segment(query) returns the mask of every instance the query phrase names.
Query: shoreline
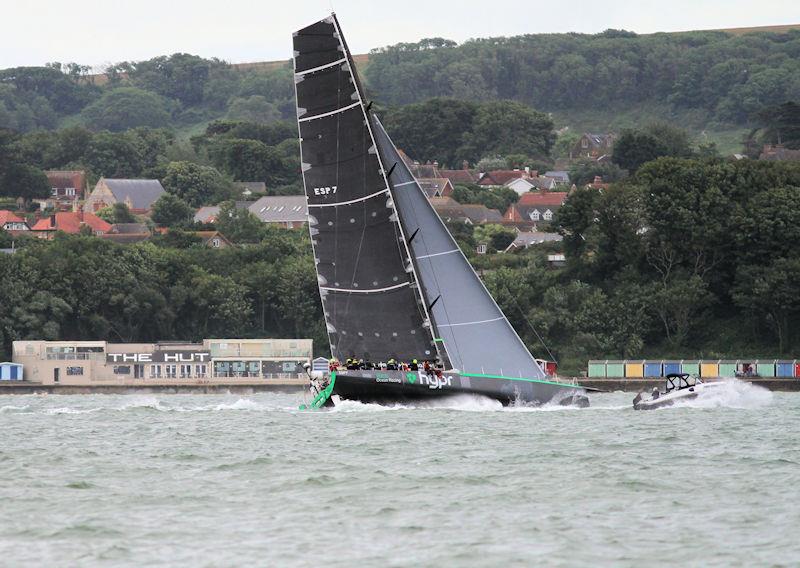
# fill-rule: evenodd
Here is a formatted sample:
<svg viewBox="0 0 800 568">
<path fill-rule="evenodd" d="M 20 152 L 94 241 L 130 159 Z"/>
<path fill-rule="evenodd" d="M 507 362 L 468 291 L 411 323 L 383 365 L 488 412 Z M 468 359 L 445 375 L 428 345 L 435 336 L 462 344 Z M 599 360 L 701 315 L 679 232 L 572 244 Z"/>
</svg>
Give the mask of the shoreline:
<svg viewBox="0 0 800 568">
<path fill-rule="evenodd" d="M 170 383 L 132 383 L 80 385 L 76 384 L 44 384 L 25 381 L 0 382 L 0 394 L 62 394 L 66 395 L 83 394 L 133 394 L 152 393 L 175 394 L 185 393 L 206 394 L 234 393 L 241 394 L 249 394 L 264 392 L 299 393 L 307 390 L 308 384 L 306 380 L 285 380 L 266 383 L 260 382 L 202 383 L 192 382 Z M 665 379 L 588 378 L 584 379 L 560 377 L 561 380 L 575 380 L 579 385 L 605 392 L 621 391 L 626 392 L 637 392 L 663 386 Z M 737 379 L 777 392 L 800 392 L 800 378 L 777 378 L 751 377 Z M 715 382 L 727 379 L 722 378 L 706 379 L 706 382 Z"/>
</svg>

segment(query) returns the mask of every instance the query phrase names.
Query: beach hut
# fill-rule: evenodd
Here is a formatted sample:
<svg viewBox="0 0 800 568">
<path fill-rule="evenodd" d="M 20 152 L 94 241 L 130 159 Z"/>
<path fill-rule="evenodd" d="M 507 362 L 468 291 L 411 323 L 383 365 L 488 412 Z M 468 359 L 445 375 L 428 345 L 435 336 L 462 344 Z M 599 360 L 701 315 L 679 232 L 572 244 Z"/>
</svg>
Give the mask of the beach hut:
<svg viewBox="0 0 800 568">
<path fill-rule="evenodd" d="M 795 365 L 795 372 L 794 376 L 797 378 L 800 378 L 800 362 L 796 362 Z"/>
<path fill-rule="evenodd" d="M 701 361 L 700 366 L 700 376 L 703 378 L 709 378 L 716 377 L 720 376 L 719 365 L 720 367 L 720 361 Z"/>
<path fill-rule="evenodd" d="M 611 378 L 625 378 L 625 361 L 612 361 L 610 360 L 606 362 L 606 377 Z"/>
<path fill-rule="evenodd" d="M 644 377 L 644 361 L 630 361 L 625 363 L 625 378 L 640 378 Z"/>
<path fill-rule="evenodd" d="M 792 378 L 795 376 L 794 372 L 796 361 L 776 361 L 776 377 L 787 378 Z"/>
<path fill-rule="evenodd" d="M 593 378 L 606 378 L 606 361 L 590 360 L 588 366 L 588 377 Z"/>
<path fill-rule="evenodd" d="M 649 378 L 658 377 L 662 377 L 662 361 L 645 361 L 644 366 L 644 376 Z"/>
<path fill-rule="evenodd" d="M 776 377 L 776 360 L 758 360 L 755 364 L 755 371 L 758 376 L 763 377 Z"/>
<path fill-rule="evenodd" d="M 681 363 L 681 372 L 696 376 L 700 375 L 700 360 L 683 360 Z"/>
<path fill-rule="evenodd" d="M 719 377 L 732 378 L 736 376 L 737 368 L 738 361 L 732 360 L 721 360 L 719 363 Z"/>
<path fill-rule="evenodd" d="M 750 377 L 757 376 L 756 365 L 756 360 L 751 359 L 749 360 L 739 360 L 736 365 L 737 376 L 741 376 Z"/>
<path fill-rule="evenodd" d="M 673 360 L 671 361 L 664 361 L 663 366 L 664 377 L 665 376 L 672 373 L 681 373 L 681 361 Z"/>
<path fill-rule="evenodd" d="M 11 380 L 14 381 L 19 380 L 19 381 L 23 380 L 23 365 L 21 364 L 9 362 L 2 362 L 0 365 L 0 380 L 7 381 Z"/>
</svg>

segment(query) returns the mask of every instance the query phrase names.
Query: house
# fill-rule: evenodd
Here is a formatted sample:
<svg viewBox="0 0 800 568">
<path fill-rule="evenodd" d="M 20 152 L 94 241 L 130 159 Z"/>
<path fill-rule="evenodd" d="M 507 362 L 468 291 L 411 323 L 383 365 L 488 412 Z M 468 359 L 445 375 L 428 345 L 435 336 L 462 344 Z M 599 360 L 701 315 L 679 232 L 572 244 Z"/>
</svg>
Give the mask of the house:
<svg viewBox="0 0 800 568">
<path fill-rule="evenodd" d="M 66 233 L 76 235 L 81 233 L 82 228 L 88 227 L 92 234 L 96 236 L 100 236 L 108 233 L 113 226 L 92 213 L 80 211 L 77 212 L 58 212 L 51 216 L 42 218 L 37 221 L 31 229 L 31 233 L 38 238 L 48 240 L 52 240 L 56 232 L 60 231 Z"/>
<path fill-rule="evenodd" d="M 432 205 L 443 221 L 448 222 L 460 222 L 473 225 L 477 224 L 496 223 L 501 223 L 504 219 L 498 210 L 490 209 L 483 205 L 469 204 L 463 205 L 449 197 L 435 197 L 430 199 Z"/>
<path fill-rule="evenodd" d="M 570 180 L 568 172 L 564 170 L 552 170 L 544 173 L 544 178 L 553 179 L 557 184 L 562 185 L 568 185 L 570 182 Z"/>
<path fill-rule="evenodd" d="M 417 180 L 426 179 L 432 179 L 445 178 L 449 180 L 451 184 L 472 184 L 477 183 L 479 177 L 476 171 L 469 169 L 469 164 L 466 160 L 462 162 L 462 169 L 458 170 L 440 168 L 438 161 L 428 162 L 424 165 L 412 159 L 403 151 L 398 148 L 398 152 L 406 165 Z"/>
<path fill-rule="evenodd" d="M 4 210 L 0 210 L 0 228 L 12 234 L 17 234 L 31 230 L 26 221 L 10 211 Z"/>
<path fill-rule="evenodd" d="M 235 188 L 240 192 L 242 196 L 249 197 L 255 193 L 262 194 L 266 193 L 266 186 L 265 182 L 251 181 L 240 181 L 234 183 Z"/>
<path fill-rule="evenodd" d="M 302 195 L 290 195 L 288 196 L 265 196 L 250 204 L 248 208 L 250 212 L 260 219 L 263 223 L 273 224 L 289 228 L 298 228 L 303 226 L 307 221 L 308 217 L 306 196 Z"/>
<path fill-rule="evenodd" d="M 512 170 L 497 170 L 483 173 L 476 184 L 487 187 L 501 187 L 516 179 L 525 178 L 537 177 L 538 173 L 535 171 L 531 172 L 529 169 L 523 170 L 516 169 Z"/>
<path fill-rule="evenodd" d="M 599 160 L 611 155 L 613 150 L 613 145 L 616 138 L 616 135 L 610 133 L 606 134 L 600 134 L 584 133 L 570 151 L 570 159 L 587 158 L 595 160 Z"/>
<path fill-rule="evenodd" d="M 555 253 L 553 254 L 548 254 L 547 259 L 548 265 L 551 267 L 562 267 L 566 265 L 566 256 L 562 253 Z"/>
<path fill-rule="evenodd" d="M 85 171 L 80 170 L 50 170 L 44 172 L 47 178 L 51 188 L 51 195 L 46 199 L 34 199 L 33 201 L 39 204 L 41 209 L 54 209 L 60 211 L 72 211 L 79 200 L 83 199 L 86 190 L 87 182 Z"/>
<path fill-rule="evenodd" d="M 800 150 L 793 150 L 785 148 L 782 144 L 774 145 L 768 144 L 763 147 L 762 152 L 759 157 L 760 160 L 773 161 L 800 161 Z"/>
<path fill-rule="evenodd" d="M 509 252 L 513 250 L 526 249 L 531 246 L 547 242 L 559 242 L 563 240 L 563 238 L 560 234 L 535 231 L 527 231 L 525 232 L 519 232 L 513 242 L 506 248 L 504 252 Z"/>
<path fill-rule="evenodd" d="M 595 176 L 593 182 L 586 185 L 585 187 L 588 189 L 606 190 L 610 187 L 610 183 L 603 182 L 602 176 Z"/>
<path fill-rule="evenodd" d="M 160 182 L 154 179 L 111 179 L 101 178 L 84 203 L 84 210 L 94 212 L 117 203 L 125 203 L 132 212 L 138 214 L 148 214 L 154 204 L 165 192 Z"/>
<path fill-rule="evenodd" d="M 219 215 L 220 210 L 220 206 L 203 206 L 198 209 L 195 214 L 193 218 L 195 222 L 202 223 L 214 223 Z"/>
<path fill-rule="evenodd" d="M 429 199 L 433 197 L 448 197 L 452 195 L 454 188 L 450 180 L 442 177 L 443 178 L 418 178 L 417 180 L 421 188 L 425 192 Z"/>
<path fill-rule="evenodd" d="M 108 233 L 101 235 L 102 238 L 121 244 L 133 244 L 147 240 L 152 236 L 152 232 L 146 224 L 140 223 L 119 223 L 113 225 Z"/>
<path fill-rule="evenodd" d="M 551 221 L 555 213 L 563 204 L 568 196 L 567 192 L 555 192 L 543 191 L 541 192 L 533 192 L 524 194 L 517 203 L 510 205 L 504 216 L 505 221 L 522 221 L 547 222 Z"/>
<path fill-rule="evenodd" d="M 534 190 L 542 190 L 551 191 L 555 189 L 557 184 L 553 178 L 539 177 L 525 177 L 515 178 L 506 183 L 504 186 L 514 190 L 517 194 L 522 195 Z"/>
<path fill-rule="evenodd" d="M 233 246 L 232 242 L 226 238 L 223 234 L 218 231 L 197 231 L 189 233 L 190 234 L 199 237 L 202 241 L 203 245 L 209 248 L 227 248 Z"/>
</svg>

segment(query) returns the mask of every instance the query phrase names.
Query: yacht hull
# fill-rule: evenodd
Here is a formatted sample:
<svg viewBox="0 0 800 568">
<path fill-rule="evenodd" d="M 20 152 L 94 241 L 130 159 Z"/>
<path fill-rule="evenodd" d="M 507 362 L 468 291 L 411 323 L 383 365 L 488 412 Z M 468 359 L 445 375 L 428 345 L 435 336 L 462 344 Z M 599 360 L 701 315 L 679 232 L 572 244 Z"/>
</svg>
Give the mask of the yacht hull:
<svg viewBox="0 0 800 568">
<path fill-rule="evenodd" d="M 455 372 L 444 372 L 441 376 L 427 375 L 421 371 L 363 371 L 347 370 L 338 372 L 332 377 L 333 385 L 330 396 L 337 395 L 342 399 L 383 404 L 410 402 L 462 394 L 475 394 L 495 399 L 505 405 L 519 403 L 536 405 L 550 403 L 585 407 L 590 404 L 585 389 L 575 385 L 544 380 L 514 378 L 475 374 L 463 374 Z M 326 405 L 333 404 L 329 397 Z"/>
</svg>

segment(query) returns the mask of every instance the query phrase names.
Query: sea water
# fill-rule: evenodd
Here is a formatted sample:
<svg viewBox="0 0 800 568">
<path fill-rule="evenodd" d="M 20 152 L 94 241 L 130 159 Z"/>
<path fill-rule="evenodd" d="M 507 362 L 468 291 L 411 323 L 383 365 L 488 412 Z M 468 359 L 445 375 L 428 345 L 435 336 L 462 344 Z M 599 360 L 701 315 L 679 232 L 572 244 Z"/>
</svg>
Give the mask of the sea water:
<svg viewBox="0 0 800 568">
<path fill-rule="evenodd" d="M 756 566 L 797 565 L 800 561 L 800 394 L 772 393 L 740 383 L 730 383 L 711 399 L 648 412 L 631 410 L 632 393 L 593 394 L 591 408 L 503 408 L 489 399 L 462 396 L 428 405 L 384 407 L 342 401 L 334 410 L 297 411 L 300 394 L 0 396 L 0 563 L 4 566 L 638 566 Z"/>
</svg>

